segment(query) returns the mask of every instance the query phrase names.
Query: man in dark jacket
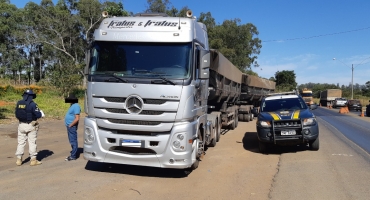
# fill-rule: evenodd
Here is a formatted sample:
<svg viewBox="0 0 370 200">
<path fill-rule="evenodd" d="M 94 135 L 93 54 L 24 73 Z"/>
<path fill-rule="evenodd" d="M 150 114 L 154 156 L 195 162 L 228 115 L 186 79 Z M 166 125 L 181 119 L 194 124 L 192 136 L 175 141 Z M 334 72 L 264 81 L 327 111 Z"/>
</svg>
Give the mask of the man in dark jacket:
<svg viewBox="0 0 370 200">
<path fill-rule="evenodd" d="M 43 164 L 36 159 L 37 151 L 36 138 L 37 140 L 37 133 L 39 128 L 39 124 L 36 120 L 45 116 L 42 110 L 39 109 L 37 104 L 32 100 L 36 98 L 36 94 L 31 90 L 26 90 L 23 94 L 23 99 L 17 102 L 15 113 L 16 117 L 19 121 L 18 132 L 18 144 L 16 152 L 17 159 L 16 163 L 18 166 L 22 165 L 22 157 L 24 153 L 24 148 L 28 139 L 29 147 L 29 152 L 31 159 L 30 166 L 34 166 Z"/>
</svg>

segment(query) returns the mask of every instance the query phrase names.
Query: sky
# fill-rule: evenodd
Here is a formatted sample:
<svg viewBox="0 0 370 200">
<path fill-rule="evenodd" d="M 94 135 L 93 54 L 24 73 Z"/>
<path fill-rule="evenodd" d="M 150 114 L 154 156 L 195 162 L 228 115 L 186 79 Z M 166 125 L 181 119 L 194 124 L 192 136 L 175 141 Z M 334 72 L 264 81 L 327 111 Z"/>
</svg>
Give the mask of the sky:
<svg viewBox="0 0 370 200">
<path fill-rule="evenodd" d="M 222 24 L 223 21 L 239 18 L 242 24 L 251 23 L 255 25 L 259 32 L 258 37 L 262 42 L 262 47 L 257 61 L 260 67 L 251 69 L 261 77 L 267 78 L 274 77 L 276 72 L 285 70 L 294 71 L 298 85 L 308 83 L 326 83 L 350 86 L 353 77 L 353 83 L 363 85 L 370 80 L 370 0 L 364 0 L 237 0 L 170 0 L 171 5 L 179 9 L 186 6 L 192 10 L 194 16 L 199 17 L 201 13 L 211 13 L 217 24 Z M 147 0 L 122 0 L 125 10 L 135 13 L 144 12 L 147 8 Z M 19 8 L 23 8 L 28 0 L 9 0 Z M 31 0 L 39 4 L 41 0 Z"/>
</svg>

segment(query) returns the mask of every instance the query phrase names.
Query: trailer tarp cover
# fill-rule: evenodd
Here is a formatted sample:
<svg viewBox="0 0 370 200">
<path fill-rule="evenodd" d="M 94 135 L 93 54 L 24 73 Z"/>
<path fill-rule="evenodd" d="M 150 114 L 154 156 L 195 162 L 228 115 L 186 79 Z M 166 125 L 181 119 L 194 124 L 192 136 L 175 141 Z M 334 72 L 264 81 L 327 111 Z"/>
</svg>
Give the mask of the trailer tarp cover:
<svg viewBox="0 0 370 200">
<path fill-rule="evenodd" d="M 276 83 L 272 81 L 266 79 L 260 78 L 256 76 L 244 74 L 243 77 L 243 81 L 242 83 L 249 86 L 250 87 L 262 88 L 264 89 L 275 90 L 275 87 Z"/>
<path fill-rule="evenodd" d="M 220 53 L 215 50 L 210 50 L 211 56 L 211 70 L 213 70 L 222 75 L 228 79 L 240 84 L 241 84 L 242 76 L 242 72 L 236 67 L 225 57 Z"/>
</svg>

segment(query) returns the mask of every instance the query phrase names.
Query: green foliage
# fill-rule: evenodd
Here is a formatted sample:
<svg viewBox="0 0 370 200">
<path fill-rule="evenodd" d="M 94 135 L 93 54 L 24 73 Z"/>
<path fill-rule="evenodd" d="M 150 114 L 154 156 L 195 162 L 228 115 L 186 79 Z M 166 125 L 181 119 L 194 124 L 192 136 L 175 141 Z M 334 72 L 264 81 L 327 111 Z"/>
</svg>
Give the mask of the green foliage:
<svg viewBox="0 0 370 200">
<path fill-rule="evenodd" d="M 210 12 L 207 13 L 201 13 L 198 21 L 203 23 L 207 26 L 209 39 L 210 48 L 217 49 L 226 57 L 236 66 L 242 71 L 246 73 L 246 70 L 251 68 L 253 64 L 256 68 L 258 65 L 257 61 L 257 56 L 260 52 L 261 44 L 261 40 L 257 37 L 256 37 L 259 33 L 257 29 L 252 23 L 242 24 L 240 19 L 225 20 L 221 25 L 216 25 L 215 21 Z"/>
<path fill-rule="evenodd" d="M 296 80 L 296 76 L 293 70 L 292 71 L 286 70 L 282 70 L 284 71 L 277 71 L 275 74 L 276 85 L 276 89 L 279 91 L 291 91 L 296 89 L 297 85 Z"/>
<path fill-rule="evenodd" d="M 46 119 L 63 119 L 70 105 L 64 101 L 64 97 L 60 97 L 62 95 L 52 88 L 43 88 L 42 92 L 37 94 L 37 98 L 33 100 L 38 104 L 38 108 L 42 109 L 46 116 Z M 22 98 L 21 96 L 23 89 L 15 88 L 11 86 L 7 86 L 8 90 L 4 93 L 0 95 L 0 124 L 8 120 L 15 120 L 14 112 L 16 103 Z M 73 91 L 79 99 L 79 104 L 83 109 L 84 94 L 83 96 L 84 90 L 76 89 Z M 1 92 L 1 86 L 0 89 Z"/>
</svg>

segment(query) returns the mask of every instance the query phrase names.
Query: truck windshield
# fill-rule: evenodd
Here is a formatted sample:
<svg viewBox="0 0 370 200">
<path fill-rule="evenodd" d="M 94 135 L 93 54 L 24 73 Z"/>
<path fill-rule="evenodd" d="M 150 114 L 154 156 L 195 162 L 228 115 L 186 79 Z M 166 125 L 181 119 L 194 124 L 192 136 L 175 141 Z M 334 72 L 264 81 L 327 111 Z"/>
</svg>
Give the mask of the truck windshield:
<svg viewBox="0 0 370 200">
<path fill-rule="evenodd" d="M 304 97 L 312 97 L 312 93 L 301 93 L 301 96 Z"/>
<path fill-rule="evenodd" d="M 192 50 L 192 43 L 151 43 L 113 42 L 97 41 L 94 45 L 90 62 L 90 74 L 94 75 L 103 74 L 111 74 L 116 76 L 129 78 L 132 77 L 140 78 L 141 77 L 145 78 L 152 77 L 164 77 L 172 79 L 183 79 L 189 77 L 190 73 Z"/>
<path fill-rule="evenodd" d="M 306 103 L 304 102 L 299 98 L 287 98 L 285 99 L 277 99 L 265 101 L 263 102 L 261 110 L 263 112 L 272 112 L 288 110 L 292 110 L 307 109 Z"/>
</svg>

